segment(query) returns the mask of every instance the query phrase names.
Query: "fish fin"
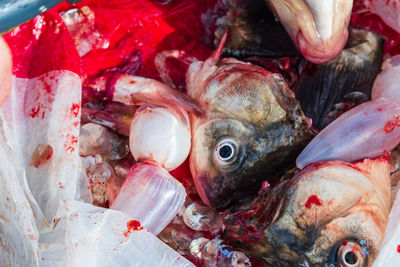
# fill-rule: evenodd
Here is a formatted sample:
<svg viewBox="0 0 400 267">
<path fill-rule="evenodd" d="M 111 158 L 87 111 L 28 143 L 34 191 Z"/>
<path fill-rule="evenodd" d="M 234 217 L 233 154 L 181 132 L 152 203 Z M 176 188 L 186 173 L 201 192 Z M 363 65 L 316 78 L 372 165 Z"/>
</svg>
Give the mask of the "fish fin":
<svg viewBox="0 0 400 267">
<path fill-rule="evenodd" d="M 228 32 L 225 32 L 217 49 L 211 54 L 209 58 L 204 61 L 198 61 L 194 62 L 190 65 L 186 74 L 186 85 L 187 93 L 192 97 L 198 99 L 203 90 L 205 83 L 210 76 L 216 71 L 218 62 L 220 61 L 221 56 L 226 40 Z"/>
<path fill-rule="evenodd" d="M 207 60 L 208 61 L 207 63 L 211 65 L 216 65 L 219 61 L 227 39 L 228 34 L 228 30 L 226 30 L 217 48 L 211 55 Z"/>
<path fill-rule="evenodd" d="M 336 58 L 326 63 L 316 65 L 308 62 L 302 70 L 300 74 L 299 81 L 294 90 L 297 98 L 300 102 L 302 109 L 306 116 L 311 118 L 315 127 L 321 129 L 325 127 L 329 121 L 324 120 L 334 105 L 339 103 L 344 102 L 344 97 L 350 93 L 356 91 L 365 94 L 370 100 L 372 87 L 375 78 L 379 72 L 383 56 L 383 39 L 377 34 L 364 30 L 353 28 L 349 28 L 350 36 L 346 47 Z"/>
<path fill-rule="evenodd" d="M 181 50 L 166 50 L 157 54 L 154 60 L 154 63 L 158 73 L 165 84 L 175 89 L 176 87 L 174 83 L 168 73 L 168 68 L 167 70 L 166 63 L 167 59 L 172 58 L 176 59 L 188 65 L 189 65 L 194 62 L 198 61 L 198 59 L 193 56 L 187 54 L 185 51 Z"/>
<path fill-rule="evenodd" d="M 156 106 L 161 106 L 170 108 L 180 114 L 184 115 L 185 112 L 190 112 L 198 115 L 202 114 L 202 110 L 194 99 L 189 96 L 162 83 L 153 79 L 130 75 L 122 75 L 109 86 L 108 93 L 108 98 L 111 100 L 129 105 L 140 105 L 144 104 Z"/>
</svg>

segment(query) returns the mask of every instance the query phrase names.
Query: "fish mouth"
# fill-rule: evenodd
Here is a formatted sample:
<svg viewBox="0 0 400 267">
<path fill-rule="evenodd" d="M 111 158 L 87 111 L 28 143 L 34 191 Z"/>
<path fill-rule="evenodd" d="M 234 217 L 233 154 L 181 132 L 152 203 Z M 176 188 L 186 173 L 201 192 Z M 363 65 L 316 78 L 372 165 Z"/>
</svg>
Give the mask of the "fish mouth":
<svg viewBox="0 0 400 267">
<path fill-rule="evenodd" d="M 231 202 L 230 196 L 225 192 L 229 192 L 230 190 L 221 185 L 216 184 L 211 182 L 212 178 L 205 175 L 200 175 L 195 178 L 194 181 L 196 189 L 199 195 L 202 200 L 207 206 L 216 208 L 220 208 L 228 206 Z"/>
<path fill-rule="evenodd" d="M 349 23 L 353 1 L 349 0 L 279 0 L 267 0 L 267 2 L 277 18 L 279 19 L 303 56 L 310 61 L 317 64 L 327 62 L 339 54 L 344 47 L 347 40 L 348 34 L 347 28 Z"/>
<path fill-rule="evenodd" d="M 337 56 L 341 52 L 345 45 L 349 34 L 347 28 L 343 28 L 343 34 L 339 35 L 338 40 L 333 40 L 332 38 L 328 40 L 320 40 L 315 45 L 315 42 L 310 42 L 307 37 L 305 37 L 301 31 L 297 35 L 297 39 L 296 37 L 298 48 L 304 57 L 309 61 L 315 64 L 320 64 L 329 61 Z"/>
</svg>

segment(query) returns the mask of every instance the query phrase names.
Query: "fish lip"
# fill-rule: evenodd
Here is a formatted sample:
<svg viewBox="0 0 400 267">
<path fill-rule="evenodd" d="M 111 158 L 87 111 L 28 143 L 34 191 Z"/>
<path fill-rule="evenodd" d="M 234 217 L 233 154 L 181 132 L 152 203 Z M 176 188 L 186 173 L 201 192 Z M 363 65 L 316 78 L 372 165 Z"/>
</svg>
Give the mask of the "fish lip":
<svg viewBox="0 0 400 267">
<path fill-rule="evenodd" d="M 208 180 L 206 176 L 204 175 L 200 175 L 193 177 L 193 178 L 196 189 L 197 192 L 204 203 L 205 204 L 210 207 L 214 207 L 211 204 L 206 192 L 206 188 L 207 190 L 209 188 L 207 180 Z"/>
<path fill-rule="evenodd" d="M 348 38 L 349 33 L 347 28 L 344 28 L 343 33 L 339 38 L 339 40 L 331 39 L 327 41 L 321 41 L 320 45 L 318 46 L 308 41 L 301 31 L 298 32 L 296 39 L 298 48 L 303 56 L 309 61 L 315 64 L 319 64 L 327 62 L 336 57 L 343 49 L 345 45 Z M 327 42 L 324 44 L 321 42 Z"/>
<path fill-rule="evenodd" d="M 209 181 L 211 177 L 210 177 L 205 174 L 201 174 L 194 177 L 194 182 L 197 192 L 204 203 L 208 206 L 212 208 L 223 208 L 228 206 L 231 202 L 230 196 L 225 193 L 217 190 L 216 191 L 213 187 L 213 183 Z"/>
</svg>

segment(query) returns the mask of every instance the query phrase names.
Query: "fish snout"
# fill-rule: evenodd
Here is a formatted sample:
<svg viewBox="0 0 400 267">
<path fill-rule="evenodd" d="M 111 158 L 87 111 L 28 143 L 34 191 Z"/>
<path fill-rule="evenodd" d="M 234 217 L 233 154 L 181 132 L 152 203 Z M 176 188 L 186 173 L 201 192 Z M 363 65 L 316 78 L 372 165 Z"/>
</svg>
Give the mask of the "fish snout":
<svg viewBox="0 0 400 267">
<path fill-rule="evenodd" d="M 319 39 L 312 41 L 301 32 L 298 33 L 297 38 L 297 44 L 298 48 L 304 57 L 309 61 L 316 64 L 320 64 L 328 61 L 336 57 L 343 49 L 346 43 L 349 34 L 347 28 L 344 28 L 342 34 L 336 36 L 332 36 L 328 39 L 325 40 Z"/>
<path fill-rule="evenodd" d="M 326 62 L 334 58 L 341 52 L 345 45 L 348 37 L 348 28 L 353 2 L 352 0 L 282 0 L 266 0 L 278 19 L 283 25 L 298 49 L 307 60 L 317 64 Z"/>
<path fill-rule="evenodd" d="M 346 0 L 327 0 L 323 1 L 319 0 L 304 0 L 311 14 L 308 18 L 312 18 L 312 23 L 300 23 L 300 30 L 295 41 L 297 41 L 297 45 L 300 51 L 307 60 L 317 64 L 326 62 L 334 58 L 341 52 L 345 45 L 348 37 L 348 26 L 352 5 L 352 1 Z"/>
</svg>

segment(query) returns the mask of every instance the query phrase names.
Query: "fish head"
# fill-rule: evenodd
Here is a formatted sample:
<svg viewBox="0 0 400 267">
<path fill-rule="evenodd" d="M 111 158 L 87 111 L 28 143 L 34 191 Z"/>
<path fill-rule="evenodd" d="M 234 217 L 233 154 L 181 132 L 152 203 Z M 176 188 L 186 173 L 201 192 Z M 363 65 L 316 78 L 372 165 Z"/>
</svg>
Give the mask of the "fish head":
<svg viewBox="0 0 400 267">
<path fill-rule="evenodd" d="M 314 63 L 321 63 L 326 62 L 338 55 L 345 45 L 348 35 L 348 28 L 353 2 L 352 0 L 265 0 L 274 13 L 276 18 L 281 22 L 297 47 L 306 59 Z"/>
<path fill-rule="evenodd" d="M 270 258 L 287 263 L 292 266 L 371 266 L 377 255 L 382 242 L 390 210 L 390 175 L 388 159 L 380 158 L 374 160 L 367 159 L 356 164 L 352 164 L 341 161 L 331 161 L 310 166 L 275 188 L 266 190 L 249 206 L 230 215 L 226 222 L 226 239 L 253 255 L 264 258 Z M 241 241 L 234 241 L 240 236 Z"/>
<path fill-rule="evenodd" d="M 205 203 L 214 207 L 222 207 L 227 205 L 233 200 L 240 200 L 249 194 L 257 192 L 263 180 L 269 179 L 287 167 L 287 163 L 295 157 L 311 137 L 308 125 L 297 101 L 281 76 L 251 64 L 232 59 L 223 59 L 218 64 L 215 69 L 207 78 L 202 80 L 201 92 L 197 92 L 196 98 L 204 111 L 204 115 L 192 120 L 192 146 L 189 160 L 191 171 L 198 192 Z"/>
</svg>

